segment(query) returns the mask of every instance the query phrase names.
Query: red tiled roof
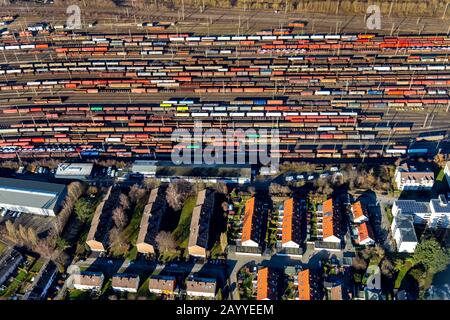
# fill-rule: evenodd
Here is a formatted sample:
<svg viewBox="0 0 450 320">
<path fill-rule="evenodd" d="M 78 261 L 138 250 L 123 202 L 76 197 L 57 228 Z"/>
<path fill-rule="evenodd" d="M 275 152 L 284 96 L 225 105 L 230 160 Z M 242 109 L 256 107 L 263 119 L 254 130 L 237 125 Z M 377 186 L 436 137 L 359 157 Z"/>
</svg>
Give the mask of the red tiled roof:
<svg viewBox="0 0 450 320">
<path fill-rule="evenodd" d="M 330 200 L 326 200 L 323 204 L 323 218 L 322 222 L 323 232 L 323 239 L 325 239 L 329 237 L 334 235 L 334 231 L 333 210 L 333 199 L 328 199 Z"/>
<path fill-rule="evenodd" d="M 299 300 L 311 300 L 311 296 L 310 291 L 311 293 L 310 282 L 310 276 L 309 269 L 306 269 L 299 272 L 298 273 L 298 290 Z"/>
<path fill-rule="evenodd" d="M 293 225 L 292 227 L 293 222 L 294 206 L 294 200 L 295 199 L 291 198 L 284 201 L 284 212 L 282 224 L 282 243 L 284 244 L 288 242 L 294 240 L 292 239 L 292 235 Z"/>
<path fill-rule="evenodd" d="M 255 198 L 253 197 L 246 201 L 243 222 L 242 234 L 241 241 L 244 242 L 250 240 L 251 240 L 251 233 L 253 225 L 253 219 L 255 203 Z"/>
<path fill-rule="evenodd" d="M 268 299 L 269 295 L 268 285 L 269 271 L 269 267 L 265 267 L 258 270 L 257 281 L 257 300 L 261 300 Z"/>
</svg>

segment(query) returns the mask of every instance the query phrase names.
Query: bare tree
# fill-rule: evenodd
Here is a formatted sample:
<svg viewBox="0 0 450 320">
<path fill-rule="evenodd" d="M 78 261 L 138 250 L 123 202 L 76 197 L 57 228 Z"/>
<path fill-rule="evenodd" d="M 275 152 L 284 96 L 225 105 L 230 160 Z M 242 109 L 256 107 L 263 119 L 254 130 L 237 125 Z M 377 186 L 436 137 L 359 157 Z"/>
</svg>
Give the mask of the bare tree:
<svg viewBox="0 0 450 320">
<path fill-rule="evenodd" d="M 158 179 L 152 178 L 146 178 L 143 183 L 144 183 L 145 188 L 149 190 L 152 189 L 159 187 L 161 183 Z"/>
<path fill-rule="evenodd" d="M 160 232 L 159 232 L 155 239 L 158 245 L 158 248 L 160 252 L 171 251 L 176 250 L 177 246 L 176 242 L 171 232 L 162 231 Z"/>
<path fill-rule="evenodd" d="M 134 204 L 138 202 L 145 196 L 146 192 L 146 190 L 141 188 L 136 184 L 130 188 L 130 190 L 128 196 L 132 204 L 133 202 Z"/>
<path fill-rule="evenodd" d="M 216 183 L 214 187 L 217 192 L 222 194 L 227 195 L 228 193 L 228 188 L 226 184 L 222 182 Z"/>
<path fill-rule="evenodd" d="M 128 221 L 126 220 L 128 220 L 125 214 L 123 207 L 116 207 L 118 208 L 114 209 L 112 217 L 116 227 L 120 230 L 123 230 L 125 227 Z"/>
<path fill-rule="evenodd" d="M 166 191 L 167 202 L 172 209 L 176 210 L 180 210 L 183 206 L 185 201 L 189 196 L 193 195 L 193 189 L 192 185 L 188 182 L 184 180 L 177 180 L 170 183 Z"/>
<path fill-rule="evenodd" d="M 269 193 L 272 195 L 287 195 L 291 193 L 291 189 L 287 186 L 285 186 L 275 183 L 271 183 L 269 187 Z"/>
<path fill-rule="evenodd" d="M 130 207 L 130 202 L 128 198 L 125 194 L 121 193 L 120 196 L 120 205 L 123 209 L 124 210 L 128 210 Z"/>
</svg>

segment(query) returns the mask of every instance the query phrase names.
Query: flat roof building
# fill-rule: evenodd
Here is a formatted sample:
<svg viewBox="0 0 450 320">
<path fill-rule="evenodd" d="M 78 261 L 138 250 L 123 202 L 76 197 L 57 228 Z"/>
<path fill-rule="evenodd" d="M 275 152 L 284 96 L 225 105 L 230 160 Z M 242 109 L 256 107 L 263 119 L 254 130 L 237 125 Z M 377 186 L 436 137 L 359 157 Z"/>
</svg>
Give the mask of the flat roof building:
<svg viewBox="0 0 450 320">
<path fill-rule="evenodd" d="M 157 161 L 141 160 L 137 160 L 133 163 L 131 171 L 134 173 L 142 174 L 144 176 L 151 177 L 155 177 L 157 169 Z"/>
<path fill-rule="evenodd" d="M 413 223 L 413 217 L 410 215 L 398 215 L 394 217 L 391 225 L 391 229 L 393 237 L 395 240 L 398 253 L 399 252 L 404 252 L 413 253 L 418 243 L 417 237 L 415 231 Z"/>
<path fill-rule="evenodd" d="M 155 239 L 160 229 L 161 220 L 167 205 L 164 194 L 164 189 L 160 187 L 151 190 L 147 204 L 144 209 L 140 224 L 140 227 L 136 245 L 138 252 L 145 254 L 153 254 L 156 252 L 157 244 Z"/>
<path fill-rule="evenodd" d="M 210 227 L 210 223 L 214 207 L 214 193 L 212 190 L 204 189 L 198 193 L 195 208 L 194 206 L 190 227 L 190 233 L 188 243 L 188 251 L 191 256 L 194 256 L 206 258 Z"/>
<path fill-rule="evenodd" d="M 414 217 L 414 223 L 419 224 L 427 224 L 431 228 L 450 228 L 450 205 L 444 195 L 439 195 L 437 199 L 432 199 L 428 202 L 421 202 L 413 200 L 395 200 L 392 207 L 392 213 L 394 217 L 398 215 L 410 215 Z"/>
<path fill-rule="evenodd" d="M 450 161 L 447 161 L 447 162 L 444 168 L 444 172 L 446 177 L 447 182 L 450 188 Z"/>
<path fill-rule="evenodd" d="M 62 163 L 58 165 L 55 175 L 55 178 L 65 179 L 86 180 L 90 177 L 94 166 L 92 163 Z"/>
<path fill-rule="evenodd" d="M 36 181 L 5 178 L 1 177 L 0 180 L 0 206 L 9 210 L 46 216 L 55 216 L 60 209 L 67 193 L 67 189 L 65 185 Z"/>
</svg>

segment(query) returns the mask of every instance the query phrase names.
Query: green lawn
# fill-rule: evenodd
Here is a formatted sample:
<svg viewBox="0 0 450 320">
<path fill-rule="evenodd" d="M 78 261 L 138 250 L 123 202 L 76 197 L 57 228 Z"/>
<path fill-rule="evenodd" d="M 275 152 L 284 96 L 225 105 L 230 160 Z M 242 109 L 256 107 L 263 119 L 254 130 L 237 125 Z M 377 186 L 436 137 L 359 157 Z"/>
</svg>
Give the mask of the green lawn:
<svg viewBox="0 0 450 320">
<path fill-rule="evenodd" d="M 163 262 L 167 262 L 171 261 L 180 256 L 180 252 L 176 251 L 166 251 L 159 254 L 159 260 Z"/>
<path fill-rule="evenodd" d="M 0 240 L 0 254 L 4 252 L 3 251 L 6 249 L 6 245 L 2 242 Z"/>
<path fill-rule="evenodd" d="M 33 265 L 29 271 L 31 273 L 33 273 L 37 274 L 41 269 L 44 264 L 44 260 L 42 259 L 40 259 L 36 261 Z"/>
<path fill-rule="evenodd" d="M 394 288 L 398 289 L 399 288 L 400 288 L 402 282 L 405 276 L 411 268 L 413 266 L 412 261 L 408 259 L 409 260 L 406 260 L 403 266 L 399 271 L 399 272 L 395 281 Z"/>
<path fill-rule="evenodd" d="M 139 288 L 137 294 L 139 296 L 146 296 L 150 293 L 148 289 L 149 282 L 149 278 L 147 278 L 142 284 Z"/>
<path fill-rule="evenodd" d="M 182 248 L 187 248 L 190 231 L 190 226 L 192 213 L 196 203 L 196 195 L 187 199 L 183 207 L 180 217 L 179 222 L 176 228 L 173 232 L 173 235 L 178 244 Z"/>
<path fill-rule="evenodd" d="M 437 182 L 441 182 L 443 181 L 445 176 L 444 169 L 443 170 L 442 168 L 437 176 L 436 180 Z"/>
<path fill-rule="evenodd" d="M 68 299 L 71 300 L 86 300 L 90 299 L 90 292 L 81 290 L 73 289 L 74 290 L 69 290 Z"/>
<path fill-rule="evenodd" d="M 386 215 L 390 223 L 392 224 L 393 218 L 392 211 L 390 207 L 386 207 L 385 209 Z"/>
<path fill-rule="evenodd" d="M 18 274 L 8 286 L 4 291 L 1 296 L 5 298 L 7 298 L 13 296 L 17 291 L 20 287 L 27 277 L 28 273 L 24 269 L 20 270 Z"/>
<path fill-rule="evenodd" d="M 136 243 L 139 232 L 141 219 L 142 219 L 142 215 L 145 204 L 144 203 L 141 203 L 137 204 L 133 215 L 130 222 L 123 232 L 125 236 L 129 243 L 131 243 L 132 247 L 131 249 L 126 256 L 127 259 L 133 260 L 136 258 L 137 254 L 137 249 L 135 245 Z"/>
</svg>

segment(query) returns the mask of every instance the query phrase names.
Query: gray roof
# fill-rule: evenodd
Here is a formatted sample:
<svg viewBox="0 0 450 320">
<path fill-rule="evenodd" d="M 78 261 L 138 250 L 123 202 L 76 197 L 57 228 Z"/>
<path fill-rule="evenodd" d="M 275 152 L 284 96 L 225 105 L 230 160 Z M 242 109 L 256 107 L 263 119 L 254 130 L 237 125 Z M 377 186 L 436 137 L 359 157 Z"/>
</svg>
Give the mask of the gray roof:
<svg viewBox="0 0 450 320">
<path fill-rule="evenodd" d="M 93 164 L 91 163 L 63 163 L 59 165 L 55 174 L 56 179 L 57 178 L 62 177 L 83 177 L 90 176 L 91 173 L 93 168 Z"/>
<path fill-rule="evenodd" d="M 425 202 L 420 202 L 413 200 L 396 200 L 395 203 L 399 208 L 400 209 L 402 214 L 410 214 L 423 213 L 430 212 L 430 210 L 429 203 Z"/>
<path fill-rule="evenodd" d="M 439 198 L 430 200 L 430 203 L 435 212 L 438 213 L 450 214 L 450 205 L 447 201 L 444 195 L 439 195 Z"/>
<path fill-rule="evenodd" d="M 5 178 L 0 178 L 0 203 L 11 205 L 47 209 L 54 209 L 59 197 L 64 192 L 66 185 L 36 181 Z"/>
<path fill-rule="evenodd" d="M 412 216 L 397 215 L 395 218 L 396 225 L 399 231 L 403 242 L 418 242 L 413 223 L 413 219 Z"/>
<path fill-rule="evenodd" d="M 139 173 L 149 173 L 155 174 L 157 169 L 157 161 L 139 160 L 137 160 L 133 163 L 132 168 L 132 172 Z"/>
</svg>

